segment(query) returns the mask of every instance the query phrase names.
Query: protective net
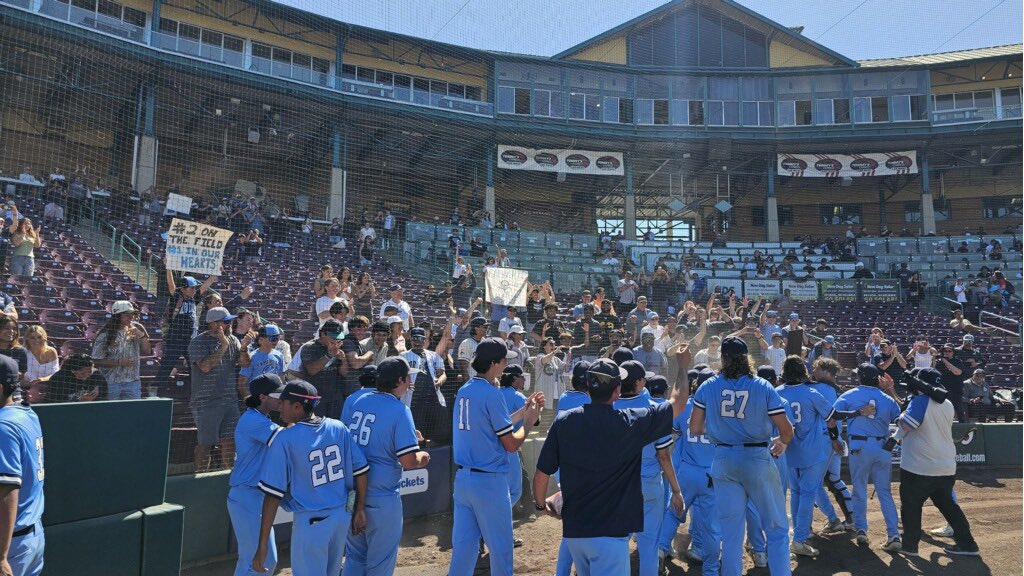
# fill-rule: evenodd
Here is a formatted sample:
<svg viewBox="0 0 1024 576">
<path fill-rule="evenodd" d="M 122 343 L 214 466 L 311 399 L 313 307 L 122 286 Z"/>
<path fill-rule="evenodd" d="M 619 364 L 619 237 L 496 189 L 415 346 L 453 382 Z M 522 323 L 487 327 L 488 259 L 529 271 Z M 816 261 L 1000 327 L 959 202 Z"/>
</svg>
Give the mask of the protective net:
<svg viewBox="0 0 1024 576">
<path fill-rule="evenodd" d="M 4 350 L 27 344 L 25 389 L 34 402 L 50 402 L 159 396 L 173 399 L 172 473 L 231 466 L 231 436 L 251 378 L 268 371 L 312 382 L 322 396 L 317 412 L 339 418 L 345 398 L 360 387 L 362 367 L 398 354 L 423 371 L 405 400 L 430 445 L 450 443 L 453 396 L 469 375 L 473 343 L 485 330 L 520 350 L 529 388 L 557 399 L 575 362 L 608 353 L 620 344 L 638 348 L 659 372 L 666 353 L 685 341 L 714 364 L 716 337 L 742 330 L 759 361 L 771 362 L 773 319 L 798 316 L 783 349 L 810 358 L 833 356 L 847 369 L 878 354 L 877 326 L 902 356 L 972 336 L 963 366 L 984 369 L 992 387 L 1019 388 L 1021 161 L 1021 46 L 985 54 L 858 63 L 726 3 L 681 3 L 660 17 L 551 57 L 488 51 L 347 24 L 324 16 L 331 7 L 316 1 L 300 10 L 276 3 L 78 0 L 0 0 L 0 185 L 3 189 L 5 284 L 21 342 L 0 342 Z M 961 310 L 971 326 L 950 318 L 950 308 Z M 319 329 L 333 319 L 340 331 Z"/>
</svg>

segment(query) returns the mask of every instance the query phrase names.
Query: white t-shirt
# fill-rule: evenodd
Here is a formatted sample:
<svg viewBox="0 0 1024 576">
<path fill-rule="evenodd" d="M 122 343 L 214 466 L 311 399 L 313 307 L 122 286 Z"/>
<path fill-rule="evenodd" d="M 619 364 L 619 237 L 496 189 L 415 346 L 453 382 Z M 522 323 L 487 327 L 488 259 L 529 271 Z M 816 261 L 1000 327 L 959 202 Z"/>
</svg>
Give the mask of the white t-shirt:
<svg viewBox="0 0 1024 576">
<path fill-rule="evenodd" d="M 365 227 L 360 229 L 359 240 L 361 241 L 368 237 L 376 238 L 375 230 L 371 227 Z"/>
<path fill-rule="evenodd" d="M 966 286 L 962 284 L 956 284 L 953 289 L 957 303 L 967 303 Z"/>
<path fill-rule="evenodd" d="M 389 215 L 385 216 L 384 223 L 384 229 L 389 230 L 393 229 L 395 220 L 393 215 Z"/>
<path fill-rule="evenodd" d="M 313 335 L 314 340 L 317 337 L 319 329 L 330 317 L 329 315 L 325 318 L 320 318 L 320 314 L 324 312 L 328 312 L 335 302 L 344 302 L 343 298 L 337 297 L 333 298 L 333 299 L 326 295 L 325 295 L 318 298 L 315 303 L 315 311 L 318 321 L 317 331 Z"/>
<path fill-rule="evenodd" d="M 779 376 L 782 374 L 784 362 L 786 358 L 786 352 L 784 347 L 777 348 L 771 345 L 764 353 L 765 358 Z"/>
<path fill-rule="evenodd" d="M 523 326 L 521 320 L 518 316 L 510 319 L 507 316 L 502 318 L 499 322 L 499 327 L 498 331 L 507 334 L 511 330 L 512 326 L 516 325 Z"/>
<path fill-rule="evenodd" d="M 467 371 L 470 378 L 475 377 L 477 372 L 472 367 L 472 363 L 473 357 L 478 346 L 480 343 L 471 337 L 465 339 L 459 346 L 457 354 L 457 360 L 465 360 L 469 365 Z"/>
<path fill-rule="evenodd" d="M 453 274 L 453 278 L 459 278 L 466 274 L 468 270 L 466 265 L 463 263 L 456 263 L 454 267 Z"/>
<path fill-rule="evenodd" d="M 411 313 L 411 309 L 407 301 L 396 302 L 390 299 L 387 302 L 383 303 L 379 311 L 378 318 L 385 319 L 384 312 L 388 306 L 395 306 L 398 310 L 398 316 L 403 320 L 403 330 L 406 331 L 410 330 L 410 324 L 409 320 Z"/>
<path fill-rule="evenodd" d="M 934 477 L 943 476 L 954 476 L 956 472 L 956 450 L 951 431 L 954 417 L 954 406 L 947 400 L 940 404 L 931 400 L 926 396 L 920 395 L 913 398 L 900 420 L 914 428 L 906 434 L 902 442 L 901 468 L 915 474 Z"/>
<path fill-rule="evenodd" d="M 634 304 L 636 297 L 636 292 L 637 284 L 631 280 L 622 279 L 618 283 L 618 288 L 627 287 L 626 289 L 619 292 L 619 302 L 625 304 Z"/>
</svg>

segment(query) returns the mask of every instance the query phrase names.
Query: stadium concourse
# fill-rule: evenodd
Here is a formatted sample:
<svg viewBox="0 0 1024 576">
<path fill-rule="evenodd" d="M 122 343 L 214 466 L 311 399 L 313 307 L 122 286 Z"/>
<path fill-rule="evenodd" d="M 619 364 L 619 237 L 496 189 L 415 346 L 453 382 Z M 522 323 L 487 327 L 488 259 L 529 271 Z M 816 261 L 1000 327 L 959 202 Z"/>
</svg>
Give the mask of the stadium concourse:
<svg viewBox="0 0 1024 576">
<path fill-rule="evenodd" d="M 1020 449 L 1016 449 L 1022 417 L 1022 177 L 1022 44 L 857 61 L 734 0 L 674 0 L 553 55 L 493 51 L 374 29 L 332 17 L 333 3 L 307 2 L 304 10 L 273 0 L 0 0 L 0 354 L 6 415 L 21 435 L 0 447 L 0 502 L 20 484 L 13 548 L 38 565 L 43 532 L 60 535 L 42 514 L 42 445 L 32 418 L 61 417 L 140 407 L 170 410 L 168 470 L 148 487 L 161 497 L 125 508 L 184 505 L 183 574 L 219 574 L 254 563 L 298 576 L 338 570 L 346 542 L 348 564 L 396 564 L 398 574 L 466 573 L 480 552 L 478 572 L 568 575 L 569 556 L 578 568 L 634 551 L 641 576 L 661 563 L 671 573 L 698 573 L 696 557 L 734 573 L 739 566 L 784 574 L 783 532 L 801 573 L 1003 574 L 1020 572 Z M 709 471 L 718 453 L 765 489 L 751 497 L 750 536 L 712 525 L 741 507 L 709 508 L 747 480 Z M 579 513 L 580 480 L 605 479 L 621 491 L 622 514 Z M 564 524 L 543 515 L 541 487 L 557 468 L 569 511 Z M 629 473 L 585 468 L 554 448 L 568 437 Z M 63 521 L 83 535 L 116 512 L 100 507 Z M 738 407 L 704 405 L 705 380 L 740 400 Z M 677 532 L 671 515 L 680 493 L 694 507 Z M 598 412 L 616 393 L 635 412 Z M 920 503 L 930 496 L 946 518 L 926 507 L 919 551 Z M 626 419 L 645 434 L 606 435 Z M 870 475 L 880 496 L 860 510 Z M 563 528 L 589 534 L 558 547 Z M 783 523 L 788 483 L 793 541 Z M 615 418 L 581 433 L 596 413 Z M 920 467 L 923 444 L 941 452 Z M 593 400 L 595 407 L 555 415 Z"/>
</svg>

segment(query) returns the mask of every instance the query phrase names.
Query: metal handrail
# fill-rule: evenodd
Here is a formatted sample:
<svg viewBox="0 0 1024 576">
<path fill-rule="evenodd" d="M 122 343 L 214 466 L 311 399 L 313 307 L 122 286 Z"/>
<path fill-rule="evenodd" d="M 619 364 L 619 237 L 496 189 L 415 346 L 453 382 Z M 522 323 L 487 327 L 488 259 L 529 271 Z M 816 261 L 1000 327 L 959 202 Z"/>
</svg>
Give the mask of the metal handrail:
<svg viewBox="0 0 1024 576">
<path fill-rule="evenodd" d="M 1017 338 L 1022 338 L 1021 324 L 1018 320 L 1005 316 L 1000 315 L 983 309 L 979 314 L 979 323 L 982 327 L 986 327 L 1001 331 Z M 997 324 L 987 323 L 983 320 L 986 316 L 990 316 L 1002 322 L 1013 324 L 1017 326 L 1017 331 L 1015 332 Z"/>
</svg>

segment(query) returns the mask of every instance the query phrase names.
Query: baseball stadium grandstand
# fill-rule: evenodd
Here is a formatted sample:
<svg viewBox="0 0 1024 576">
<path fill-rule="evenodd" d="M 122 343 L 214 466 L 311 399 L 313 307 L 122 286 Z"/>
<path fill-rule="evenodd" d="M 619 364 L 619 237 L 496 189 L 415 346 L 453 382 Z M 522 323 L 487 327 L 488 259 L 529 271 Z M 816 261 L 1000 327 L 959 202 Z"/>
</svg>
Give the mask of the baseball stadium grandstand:
<svg viewBox="0 0 1024 576">
<path fill-rule="evenodd" d="M 47 484 L 47 541 L 46 574 L 179 574 L 257 548 L 239 539 L 224 504 L 251 455 L 235 426 L 274 392 L 259 378 L 269 373 L 316 389 L 316 417 L 341 418 L 346 400 L 392 356 L 419 370 L 404 396 L 426 459 L 401 477 L 405 518 L 452 514 L 455 474 L 474 465 L 457 463 L 461 392 L 477 374 L 474 352 L 484 336 L 500 337 L 517 356 L 528 393 L 543 392 L 548 410 L 570 386 L 574 366 L 630 347 L 647 370 L 675 381 L 677 354 L 720 370 L 723 339 L 743 339 L 756 363 L 782 369 L 787 356 L 837 360 L 840 389 L 858 386 L 866 363 L 899 381 L 905 370 L 936 367 L 956 412 L 954 435 L 989 438 L 976 454 L 961 440 L 958 461 L 1020 467 L 1022 364 L 1022 152 L 1022 43 L 856 61 L 736 0 L 673 0 L 552 55 L 480 49 L 372 28 L 338 19 L 328 3 L 257 0 L 0 0 L 0 354 L 17 360 L 20 394 L 42 414 L 43 434 L 89 435 L 75 423 L 126 422 L 103 436 L 127 455 L 153 449 L 161 462 L 143 478 L 111 478 L 109 507 L 50 510 L 75 494 L 66 479 Z M 125 545 L 135 560 L 104 572 L 103 549 L 82 535 L 112 533 L 138 510 L 138 538 Z M 546 416 L 522 438 L 519 513 L 529 516 L 532 474 L 554 416 Z M 143 536 L 152 524 L 180 545 L 169 553 Z M 275 518 L 280 543 L 296 536 L 290 512 Z M 94 445 L 77 465 L 119 458 Z M 556 552 L 545 550 L 546 563 L 516 571 L 551 574 Z M 136 483 L 153 492 L 142 499 L 118 499 Z M 114 416 L 142 405 L 153 422 Z M 82 552 L 97 566 L 86 570 L 67 562 Z M 1016 456 L 988 453 L 1000 445 L 1016 446 Z"/>
</svg>

